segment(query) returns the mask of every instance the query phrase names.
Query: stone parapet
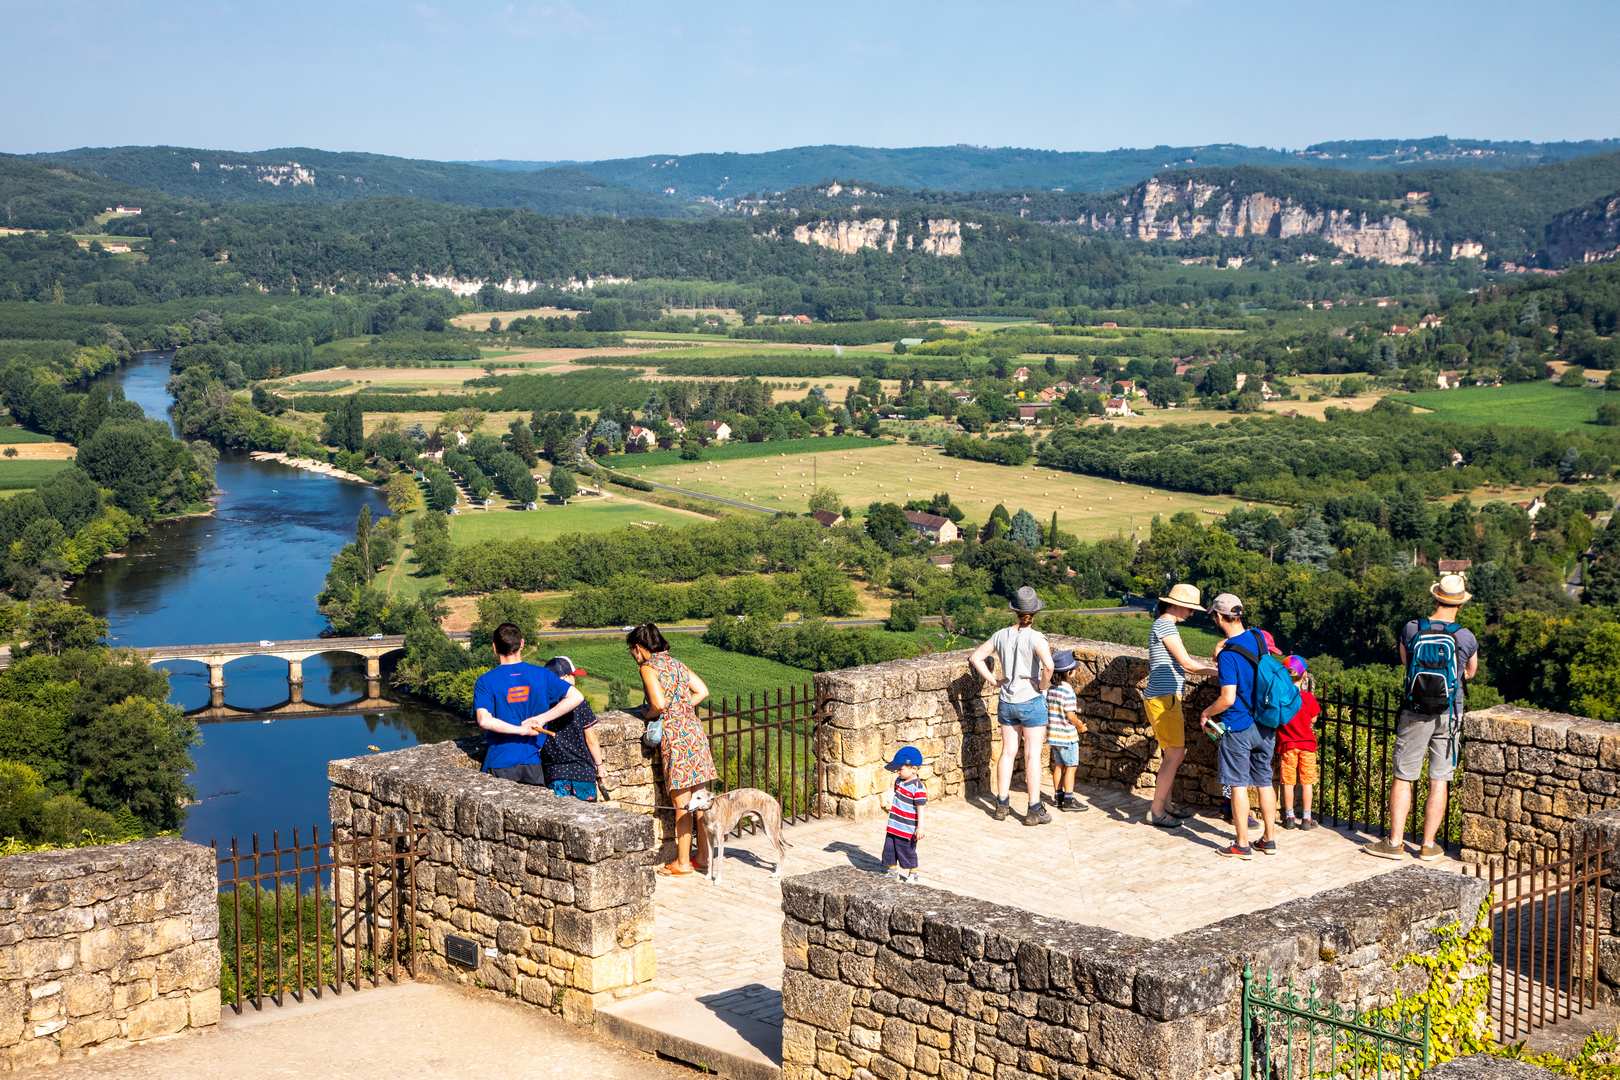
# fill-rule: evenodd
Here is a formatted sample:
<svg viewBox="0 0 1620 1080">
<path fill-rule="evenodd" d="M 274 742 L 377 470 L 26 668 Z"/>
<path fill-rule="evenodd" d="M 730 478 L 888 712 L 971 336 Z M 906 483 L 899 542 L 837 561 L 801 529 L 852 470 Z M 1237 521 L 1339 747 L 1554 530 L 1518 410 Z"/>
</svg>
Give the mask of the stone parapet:
<svg viewBox="0 0 1620 1080">
<path fill-rule="evenodd" d="M 1473 918 L 1487 886 L 1474 879 L 1431 868 L 1411 867 L 1156 942 L 842 868 L 791 878 L 784 883 L 783 1080 L 860 1076 L 983 1078 L 1036 1075 L 1153 1080 L 1233 1075 L 1240 1055 L 1240 976 L 1246 963 L 1301 986 L 1312 982 L 1331 1000 L 1363 1010 L 1388 1001 L 1396 990 L 1416 990 L 1423 974 L 1391 967 L 1398 958 L 1435 947 L 1438 927 Z"/>
<path fill-rule="evenodd" d="M 426 833 L 418 843 L 414 869 L 415 929 L 420 939 L 415 973 L 488 988 L 588 1024 L 601 1003 L 648 989 L 653 978 L 654 823 L 650 816 L 606 804 L 560 798 L 545 789 L 494 779 L 478 772 L 478 760 L 469 745 L 450 742 L 329 763 L 333 833 L 340 840 L 401 829 L 410 815 Z M 445 937 L 452 934 L 472 939 L 480 950 L 476 969 L 456 967 L 445 958 Z"/>
<path fill-rule="evenodd" d="M 822 704 L 821 753 L 827 772 L 824 812 L 861 819 L 881 813 L 878 795 L 887 785 L 883 767 L 898 746 L 917 745 L 925 760 L 922 776 L 932 798 L 964 796 L 988 790 L 999 741 L 994 688 L 983 685 L 968 666 L 969 651 L 961 650 L 815 675 L 816 695 Z M 1109 782 L 1140 790 L 1151 790 L 1160 752 L 1140 703 L 1148 672 L 1145 649 L 1050 635 L 1052 649 L 1074 649 L 1080 665 L 1073 682 L 1089 731 L 1081 736 L 1080 777 L 1084 782 Z M 1217 693 L 1204 677 L 1189 678 L 1186 708 L 1188 758 L 1179 773 L 1180 798 L 1192 803 L 1217 801 L 1220 795 L 1213 745 L 1197 730 L 1196 715 Z"/>
<path fill-rule="evenodd" d="M 176 839 L 162 838 L 124 844 L 17 855 L 0 859 L 0 1072 L 40 1066 L 217 1024 L 220 1012 L 216 860 L 209 849 Z"/>
<path fill-rule="evenodd" d="M 1608 849 L 1609 854 L 1604 857 L 1603 873 L 1599 895 L 1597 963 L 1600 988 L 1605 999 L 1611 1002 L 1620 1000 L 1620 810 L 1608 810 L 1579 819 L 1571 828 L 1572 836 L 1587 843 L 1588 850 L 1600 843 Z"/>
<path fill-rule="evenodd" d="M 1544 1068 L 1522 1061 L 1485 1054 L 1479 1054 L 1463 1058 L 1459 1058 L 1421 1073 L 1420 1080 L 1551 1080 L 1556 1074 Z"/>
<path fill-rule="evenodd" d="M 1593 813 L 1620 808 L 1620 726 L 1575 716 L 1506 706 L 1467 713 L 1463 727 L 1462 773 L 1457 794 L 1463 815 L 1462 858 L 1470 863 L 1504 855 L 1519 855 L 1556 845 L 1577 820 Z"/>
</svg>

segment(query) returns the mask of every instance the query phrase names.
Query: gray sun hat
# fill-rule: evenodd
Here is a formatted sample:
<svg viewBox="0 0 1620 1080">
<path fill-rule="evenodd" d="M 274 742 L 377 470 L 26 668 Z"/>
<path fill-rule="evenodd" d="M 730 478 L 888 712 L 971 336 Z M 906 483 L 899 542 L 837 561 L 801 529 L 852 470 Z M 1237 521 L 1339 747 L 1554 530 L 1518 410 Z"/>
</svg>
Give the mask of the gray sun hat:
<svg viewBox="0 0 1620 1080">
<path fill-rule="evenodd" d="M 1074 670 L 1078 665 L 1076 654 L 1071 650 L 1059 650 L 1053 654 L 1053 661 L 1054 671 L 1059 673 Z"/>
<path fill-rule="evenodd" d="M 1028 586 L 1022 586 L 1016 590 L 1014 597 L 1009 606 L 1012 611 L 1022 614 L 1034 614 L 1043 608 L 1044 604 L 1034 589 Z"/>
</svg>

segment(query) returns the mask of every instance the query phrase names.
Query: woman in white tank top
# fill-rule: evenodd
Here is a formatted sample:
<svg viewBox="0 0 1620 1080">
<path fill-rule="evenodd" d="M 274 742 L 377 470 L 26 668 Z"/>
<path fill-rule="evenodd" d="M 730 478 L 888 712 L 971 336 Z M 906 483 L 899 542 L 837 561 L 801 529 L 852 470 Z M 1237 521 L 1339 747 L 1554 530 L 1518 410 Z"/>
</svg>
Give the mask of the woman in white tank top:
<svg viewBox="0 0 1620 1080">
<path fill-rule="evenodd" d="M 1018 589 L 1010 608 L 1019 616 L 1016 625 L 999 630 L 973 652 L 969 663 L 982 680 L 998 685 L 998 713 L 1000 748 L 996 764 L 996 821 L 1008 817 L 1011 782 L 1022 734 L 1026 783 L 1030 804 L 1024 818 L 1025 825 L 1047 824 L 1051 819 L 1041 801 L 1042 761 L 1047 715 L 1044 695 L 1054 668 L 1051 653 L 1046 637 L 1033 627 L 1034 615 L 1044 606 L 1035 591 L 1027 586 Z M 1001 670 L 998 677 L 986 663 L 993 654 Z"/>
</svg>

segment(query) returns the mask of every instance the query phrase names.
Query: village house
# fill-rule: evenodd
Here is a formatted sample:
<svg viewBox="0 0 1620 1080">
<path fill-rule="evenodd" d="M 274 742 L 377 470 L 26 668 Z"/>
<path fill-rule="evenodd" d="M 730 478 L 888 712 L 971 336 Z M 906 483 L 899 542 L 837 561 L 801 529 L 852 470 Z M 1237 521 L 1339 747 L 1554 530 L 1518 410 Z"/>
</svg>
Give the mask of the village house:
<svg viewBox="0 0 1620 1080">
<path fill-rule="evenodd" d="M 119 204 L 112 208 L 108 208 L 107 212 L 127 216 L 138 216 L 142 214 L 142 208 L 135 206 L 127 206 Z"/>
<path fill-rule="evenodd" d="M 1403 337 L 1409 335 L 1412 331 L 1410 327 L 1403 324 L 1396 324 L 1387 332 L 1386 336 L 1396 336 Z"/>
<path fill-rule="evenodd" d="M 650 429 L 637 424 L 632 424 L 629 428 L 626 435 L 626 447 L 637 444 L 649 450 L 656 446 L 657 440 L 656 434 Z"/>
<path fill-rule="evenodd" d="M 1105 389 L 1105 384 L 1103 378 L 1099 376 L 1085 376 L 1080 379 L 1079 386 L 1083 391 L 1093 393 L 1100 393 Z"/>
<path fill-rule="evenodd" d="M 1121 397 L 1113 397 L 1106 400 L 1104 409 L 1105 415 L 1112 417 L 1128 417 L 1136 415 L 1131 409 L 1128 401 Z"/>
<path fill-rule="evenodd" d="M 1448 458 L 1450 467 L 1455 468 L 1460 468 L 1465 462 L 1464 456 L 1458 449 L 1451 449 Z"/>
<path fill-rule="evenodd" d="M 1459 388 L 1464 384 L 1464 376 L 1461 370 L 1441 370 L 1436 377 L 1436 387 L 1443 390 Z"/>
<path fill-rule="evenodd" d="M 910 526 L 933 544 L 950 543 L 959 539 L 960 533 L 956 524 L 946 517 L 919 511 L 905 511 L 904 516 Z"/>
<path fill-rule="evenodd" d="M 954 566 L 954 555 L 946 553 L 929 556 L 928 562 L 936 568 L 945 572 L 950 572 Z"/>
<path fill-rule="evenodd" d="M 1115 321 L 1105 321 L 1101 323 L 1101 328 L 1108 329 L 1117 329 L 1119 324 Z"/>
<path fill-rule="evenodd" d="M 1137 396 L 1139 389 L 1138 385 L 1134 379 L 1126 378 L 1121 378 L 1116 381 L 1120 388 L 1121 395 L 1125 397 L 1132 397 Z"/>
<path fill-rule="evenodd" d="M 1013 372 L 1011 377 L 1013 381 L 1020 383 L 1027 382 L 1032 374 L 1031 369 L 1026 366 L 1021 366 Z"/>
<path fill-rule="evenodd" d="M 683 420 L 676 418 L 671 418 L 668 422 L 671 429 L 675 434 L 680 435 L 686 434 L 687 426 Z"/>
<path fill-rule="evenodd" d="M 723 421 L 704 421 L 703 432 L 712 443 L 724 443 L 732 437 L 732 430 L 729 425 Z"/>
<path fill-rule="evenodd" d="M 899 338 L 899 344 L 909 348 L 923 344 L 924 339 L 915 337 Z"/>
<path fill-rule="evenodd" d="M 1051 404 L 1044 402 L 1033 402 L 1018 405 L 1018 419 L 1021 424 L 1038 423 L 1051 408 Z"/>
<path fill-rule="evenodd" d="M 1280 399 L 1281 395 L 1268 382 L 1262 382 L 1260 389 L 1261 397 L 1263 401 L 1271 401 Z"/>
<path fill-rule="evenodd" d="M 1444 317 L 1434 313 L 1427 313 L 1420 318 L 1419 323 L 1419 328 L 1430 328 L 1442 326 L 1444 322 Z"/>
<path fill-rule="evenodd" d="M 951 394 L 952 400 L 959 405 L 972 403 L 974 399 L 974 394 L 963 391 L 959 391 Z"/>
<path fill-rule="evenodd" d="M 1473 566 L 1470 559 L 1440 559 L 1437 563 L 1437 571 L 1439 575 L 1454 574 L 1464 574 Z"/>
<path fill-rule="evenodd" d="M 841 514 L 831 511 L 820 510 L 812 512 L 809 516 L 824 528 L 831 528 L 843 524 L 845 520 Z"/>
</svg>

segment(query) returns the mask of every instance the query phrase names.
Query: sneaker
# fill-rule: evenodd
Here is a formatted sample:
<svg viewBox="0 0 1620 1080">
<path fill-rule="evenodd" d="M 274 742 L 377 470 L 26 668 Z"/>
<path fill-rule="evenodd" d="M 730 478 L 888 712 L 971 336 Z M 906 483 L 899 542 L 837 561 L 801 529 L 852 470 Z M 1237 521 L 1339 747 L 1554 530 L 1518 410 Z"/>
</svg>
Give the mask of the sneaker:
<svg viewBox="0 0 1620 1080">
<path fill-rule="evenodd" d="M 917 871 L 913 870 L 903 876 L 904 883 L 916 885 L 921 883 L 921 879 Z"/>
<path fill-rule="evenodd" d="M 1060 811 L 1069 812 L 1083 812 L 1088 809 L 1087 805 L 1080 800 L 1077 796 L 1071 793 L 1067 793 L 1060 797 L 1059 806 Z"/>
<path fill-rule="evenodd" d="M 1445 853 L 1443 848 L 1437 844 L 1426 844 L 1421 847 L 1416 857 L 1421 861 L 1430 862 L 1437 861 L 1444 857 Z"/>
<path fill-rule="evenodd" d="M 1052 821 L 1044 803 L 1037 803 L 1024 816 L 1023 821 L 1026 826 L 1044 825 Z"/>
<path fill-rule="evenodd" d="M 1313 818 L 1309 817 L 1304 817 L 1299 824 L 1299 828 L 1303 830 L 1311 830 L 1317 828 L 1319 823 Z"/>
<path fill-rule="evenodd" d="M 1193 817 L 1196 812 L 1192 809 L 1172 802 L 1167 809 L 1170 816 L 1179 820 L 1185 820 Z"/>
<path fill-rule="evenodd" d="M 1401 860 L 1407 857 L 1405 846 L 1399 842 L 1393 841 L 1386 837 L 1377 841 L 1364 845 L 1361 850 L 1365 853 L 1376 857 L 1393 860 Z"/>
<path fill-rule="evenodd" d="M 1170 814 L 1159 816 L 1149 810 L 1146 815 L 1147 823 L 1157 828 L 1168 830 L 1180 829 L 1184 823 Z"/>
<path fill-rule="evenodd" d="M 1252 842 L 1252 848 L 1256 851 L 1270 855 L 1277 853 L 1277 844 L 1275 840 L 1266 840 L 1262 838 Z"/>
<path fill-rule="evenodd" d="M 1302 827 L 1293 816 L 1284 817 L 1280 824 L 1281 828 L 1288 830 L 1292 830 Z"/>
<path fill-rule="evenodd" d="M 998 801 L 993 811 L 993 818 L 997 821 L 1003 821 L 1010 815 L 1010 807 L 1008 802 L 1004 801 Z"/>
<path fill-rule="evenodd" d="M 1218 850 L 1217 854 L 1223 857 L 1232 858 L 1248 861 L 1252 859 L 1251 847 L 1238 846 L 1235 842 Z"/>
</svg>

